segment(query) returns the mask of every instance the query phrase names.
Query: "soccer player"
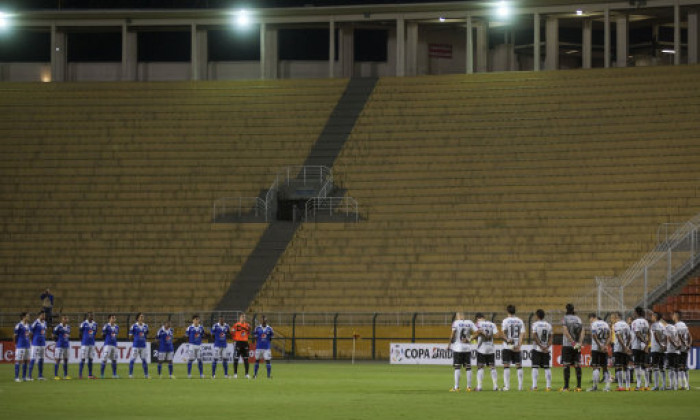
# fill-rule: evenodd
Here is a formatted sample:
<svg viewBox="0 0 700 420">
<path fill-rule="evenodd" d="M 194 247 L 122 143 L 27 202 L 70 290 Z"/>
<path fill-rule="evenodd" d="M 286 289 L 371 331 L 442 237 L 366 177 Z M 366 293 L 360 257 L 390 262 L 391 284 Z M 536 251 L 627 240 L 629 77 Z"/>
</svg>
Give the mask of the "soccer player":
<svg viewBox="0 0 700 420">
<path fill-rule="evenodd" d="M 660 313 L 654 312 L 652 315 L 651 336 L 651 364 L 654 377 L 654 386 L 651 390 L 656 391 L 661 390 L 666 388 L 666 375 L 664 362 L 666 346 L 665 329 L 666 326 Z M 661 374 L 662 381 L 660 381 L 659 375 Z"/>
<path fill-rule="evenodd" d="M 491 378 L 494 391 L 498 391 L 497 380 L 497 373 L 495 365 L 495 359 L 494 336 L 498 334 L 498 330 L 496 325 L 490 321 L 486 320 L 483 314 L 477 312 L 476 317 L 476 323 L 477 331 L 472 334 L 471 339 L 478 338 L 477 347 L 477 386 L 476 391 L 481 391 L 484 373 L 483 370 L 484 366 L 489 366 L 491 370 Z"/>
<path fill-rule="evenodd" d="M 212 379 L 215 379 L 217 362 L 222 360 L 225 378 L 228 379 L 228 362 L 226 354 L 227 346 L 227 334 L 229 334 L 230 326 L 225 321 L 223 316 L 219 316 L 219 320 L 218 323 L 213 325 L 211 329 L 211 333 L 214 338 L 214 351 L 212 363 Z"/>
<path fill-rule="evenodd" d="M 174 347 L 173 343 L 174 331 L 170 326 L 170 322 L 166 321 L 158 332 L 156 337 L 159 339 L 158 360 L 158 371 L 159 377 L 162 377 L 162 365 L 164 361 L 168 361 L 169 379 L 176 379 L 173 375 L 173 363 Z"/>
<path fill-rule="evenodd" d="M 553 331 L 552 327 L 548 322 L 544 320 L 545 314 L 541 308 L 536 311 L 536 322 L 532 324 L 532 331 L 535 343 L 532 355 L 532 380 L 533 384 L 531 389 L 537 392 L 538 386 L 539 367 L 545 369 L 546 385 L 546 391 L 550 391 L 552 378 L 550 366 L 550 353 L 553 340 Z"/>
<path fill-rule="evenodd" d="M 669 387 L 665 389 L 677 390 L 679 385 L 678 376 L 678 369 L 680 354 L 681 343 L 678 336 L 678 332 L 676 326 L 674 325 L 673 320 L 665 326 L 666 348 L 666 368 L 668 372 L 668 377 Z"/>
<path fill-rule="evenodd" d="M 15 382 L 27 381 L 27 369 L 30 356 L 30 327 L 29 322 L 30 314 L 22 311 L 20 321 L 14 328 L 14 338 L 16 347 L 15 358 Z M 22 379 L 19 378 L 20 366 L 22 366 Z"/>
<path fill-rule="evenodd" d="M 632 353 L 630 346 L 632 335 L 628 324 L 623 319 L 619 312 L 613 312 L 611 315 L 611 321 L 613 324 L 613 330 L 615 335 L 613 349 L 613 362 L 615 369 L 618 386 L 617 391 L 626 391 L 630 390 L 630 375 L 627 367 L 629 364 L 629 357 Z"/>
<path fill-rule="evenodd" d="M 591 366 L 593 369 L 593 386 L 587 391 L 597 391 L 597 387 L 600 380 L 600 369 L 603 368 L 603 381 L 605 385 L 604 391 L 610 391 L 610 379 L 608 369 L 608 350 L 611 339 L 611 329 L 605 321 L 599 319 L 594 312 L 589 315 L 589 320 L 591 324 L 592 349 L 591 354 Z"/>
<path fill-rule="evenodd" d="M 453 353 L 454 381 L 454 387 L 449 390 L 452 392 L 458 392 L 461 373 L 461 367 L 465 368 L 467 383 L 466 391 L 470 393 L 472 384 L 471 365 L 471 349 L 469 343 L 472 333 L 476 332 L 477 328 L 471 320 L 465 320 L 463 313 L 456 313 L 455 319 L 452 324 L 452 332 L 448 347 Z"/>
<path fill-rule="evenodd" d="M 690 390 L 689 383 L 689 376 L 687 364 L 689 350 L 692 346 L 692 336 L 688 328 L 685 323 L 680 320 L 680 311 L 674 311 L 672 316 L 674 321 L 680 344 L 680 354 L 677 369 L 678 369 L 677 376 L 680 377 L 680 383 L 679 387 L 686 390 Z"/>
<path fill-rule="evenodd" d="M 266 317 L 263 314 L 261 324 L 255 329 L 254 334 L 256 345 L 255 357 L 256 359 L 254 369 L 254 378 L 257 378 L 257 375 L 259 367 L 259 361 L 264 358 L 267 370 L 267 378 L 271 380 L 271 341 L 274 335 L 273 329 L 267 323 Z"/>
<path fill-rule="evenodd" d="M 648 322 L 645 318 L 645 314 L 644 309 L 636 306 L 635 311 L 636 318 L 631 323 L 632 340 L 631 342 L 632 356 L 636 377 L 636 381 L 637 385 L 634 391 L 649 390 L 649 380 L 645 371 L 647 355 L 647 351 L 649 342 L 649 326 Z M 644 381 L 644 387 L 642 387 L 642 377 Z"/>
<path fill-rule="evenodd" d="M 103 359 L 101 365 L 101 378 L 104 379 L 104 374 L 108 358 L 111 360 L 112 370 L 114 379 L 118 379 L 117 370 L 117 340 L 119 327 L 116 323 L 116 315 L 111 314 L 108 318 L 109 322 L 103 326 L 102 330 L 104 339 L 103 354 Z"/>
<path fill-rule="evenodd" d="M 29 368 L 29 380 L 32 381 L 32 373 L 35 362 L 38 366 L 38 380 L 46 380 L 43 376 L 43 369 L 45 353 L 46 339 L 46 329 L 45 314 L 43 310 L 39 312 L 39 316 L 30 327 L 30 331 L 32 339 L 31 354 L 31 358 Z"/>
<path fill-rule="evenodd" d="M 188 378 L 191 378 L 191 373 L 193 361 L 196 359 L 198 362 L 198 366 L 200 374 L 200 378 L 204 379 L 203 370 L 203 366 L 201 348 L 202 338 L 204 334 L 204 329 L 200 324 L 200 319 L 198 315 L 193 315 L 192 320 L 192 324 L 187 328 L 185 333 L 188 339 L 188 363 L 187 367 L 188 371 Z"/>
<path fill-rule="evenodd" d="M 238 362 L 239 358 L 243 359 L 245 370 L 245 377 L 250 380 L 249 373 L 249 341 L 251 330 L 251 326 L 246 321 L 246 314 L 242 312 L 239 316 L 239 320 L 232 328 L 233 332 L 234 348 L 234 359 L 233 363 L 234 371 L 234 378 L 237 378 Z"/>
<path fill-rule="evenodd" d="M 79 330 L 81 338 L 81 347 L 80 351 L 81 359 L 79 366 L 79 378 L 82 379 L 84 366 L 87 358 L 89 380 L 90 379 L 94 379 L 92 368 L 93 368 L 93 358 L 95 358 L 95 339 L 98 327 L 97 323 L 94 321 L 92 312 L 87 312 L 85 319 L 80 326 Z"/>
<path fill-rule="evenodd" d="M 133 342 L 131 358 L 129 366 L 129 378 L 133 378 L 133 369 L 137 356 L 141 360 L 144 373 L 145 379 L 150 379 L 148 372 L 148 366 L 146 358 L 146 343 L 148 332 L 148 325 L 144 323 L 144 316 L 141 312 L 136 315 L 137 322 L 133 324 L 129 331 L 129 337 L 133 338 Z"/>
<path fill-rule="evenodd" d="M 68 375 L 68 364 L 70 344 L 70 333 L 71 329 L 68 323 L 68 317 L 64 314 L 61 318 L 61 322 L 54 329 L 53 333 L 56 341 L 55 364 L 55 373 L 54 380 L 58 380 L 62 379 L 58 375 L 60 362 L 63 361 L 63 379 L 67 380 L 71 379 Z"/>
<path fill-rule="evenodd" d="M 502 357 L 504 369 L 503 374 L 504 384 L 503 391 L 508 391 L 510 388 L 510 368 L 511 364 L 515 364 L 517 373 L 518 385 L 518 390 L 522 391 L 523 381 L 521 346 L 523 341 L 523 334 L 525 330 L 524 323 L 521 319 L 515 316 L 516 310 L 515 305 L 508 305 L 506 309 L 509 315 L 502 323 L 502 334 L 504 338 L 504 349 L 502 352 Z"/>
<path fill-rule="evenodd" d="M 562 364 L 564 367 L 564 386 L 560 391 L 569 391 L 570 373 L 570 368 L 572 364 L 575 368 L 577 383 L 576 392 L 581 392 L 581 388 L 582 372 L 580 364 L 581 355 L 580 351 L 584 336 L 584 331 L 581 319 L 575 314 L 574 305 L 569 302 L 566 306 L 566 314 L 563 319 L 563 325 Z"/>
</svg>

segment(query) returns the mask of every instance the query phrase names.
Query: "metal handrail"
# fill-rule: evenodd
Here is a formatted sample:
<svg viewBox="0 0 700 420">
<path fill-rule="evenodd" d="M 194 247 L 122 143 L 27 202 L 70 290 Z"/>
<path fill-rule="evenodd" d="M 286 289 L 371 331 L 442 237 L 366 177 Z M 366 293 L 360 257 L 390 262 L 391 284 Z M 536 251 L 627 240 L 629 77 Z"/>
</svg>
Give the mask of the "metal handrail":
<svg viewBox="0 0 700 420">
<path fill-rule="evenodd" d="M 305 205 L 305 220 L 308 221 L 310 216 L 316 217 L 316 215 L 319 209 L 328 209 L 329 215 L 333 214 L 334 210 L 337 211 L 340 209 L 345 212 L 346 216 L 350 216 L 351 210 L 355 215 L 355 222 L 359 221 L 358 203 L 353 197 L 349 197 L 315 197 L 308 200 Z"/>
<path fill-rule="evenodd" d="M 700 221 L 700 213 L 686 222 L 681 224 L 664 223 L 657 230 L 657 240 L 659 240 L 661 229 L 666 229 L 665 241 L 659 241 L 654 248 L 633 264 L 623 273 L 619 277 L 603 278 L 597 277 L 595 290 L 598 313 L 612 309 L 623 311 L 634 306 L 647 307 L 649 302 L 659 298 L 667 291 L 671 289 L 673 284 L 688 274 L 699 262 L 700 250 L 698 245 Z M 578 302 L 582 304 L 588 300 L 593 293 L 589 293 L 579 297 Z M 680 225 L 669 237 L 667 228 L 672 225 Z M 615 304 L 607 306 L 603 304 L 604 299 L 608 299 Z M 664 268 L 660 274 L 659 267 Z"/>
<path fill-rule="evenodd" d="M 266 193 L 264 203 L 265 203 L 266 221 L 270 211 L 273 209 L 273 205 L 277 195 L 279 188 L 282 183 L 290 184 L 292 179 L 298 179 L 302 181 L 304 185 L 312 179 L 318 178 L 318 182 L 323 184 L 319 193 L 319 197 L 323 191 L 324 197 L 331 191 L 333 184 L 333 176 L 331 168 L 321 165 L 292 165 L 284 168 L 278 171 L 270 187 Z"/>
<path fill-rule="evenodd" d="M 240 197 L 231 196 L 227 197 L 218 198 L 214 203 L 212 211 L 212 220 L 217 221 L 220 214 L 226 214 L 227 209 L 237 209 L 237 214 L 240 218 L 244 213 L 244 209 L 253 211 L 256 218 L 262 213 L 264 214 L 266 222 L 267 220 L 267 209 L 265 201 L 258 197 Z"/>
</svg>

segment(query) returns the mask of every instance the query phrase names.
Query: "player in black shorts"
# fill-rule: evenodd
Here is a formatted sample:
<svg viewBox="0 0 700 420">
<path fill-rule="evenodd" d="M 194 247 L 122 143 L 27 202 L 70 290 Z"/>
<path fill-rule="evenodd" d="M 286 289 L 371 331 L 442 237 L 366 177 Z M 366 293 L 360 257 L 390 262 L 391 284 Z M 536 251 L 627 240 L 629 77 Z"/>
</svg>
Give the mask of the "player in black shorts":
<svg viewBox="0 0 700 420">
<path fill-rule="evenodd" d="M 564 332 L 562 347 L 562 364 L 564 367 L 564 386 L 560 391 L 569 391 L 570 367 L 573 365 L 575 369 L 577 383 L 576 392 L 581 392 L 582 369 L 580 363 L 581 355 L 580 350 L 584 335 L 584 331 L 582 321 L 575 313 L 573 304 L 570 303 L 566 305 L 566 314 L 563 320 L 563 334 Z"/>
</svg>

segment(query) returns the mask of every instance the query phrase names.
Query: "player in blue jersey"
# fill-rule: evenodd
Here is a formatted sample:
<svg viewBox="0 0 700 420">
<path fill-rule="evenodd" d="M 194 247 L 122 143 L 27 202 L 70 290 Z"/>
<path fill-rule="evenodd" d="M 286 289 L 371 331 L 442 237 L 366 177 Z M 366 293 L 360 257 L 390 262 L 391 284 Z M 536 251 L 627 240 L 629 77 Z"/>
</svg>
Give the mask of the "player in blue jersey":
<svg viewBox="0 0 700 420">
<path fill-rule="evenodd" d="M 116 315 L 111 314 L 109 317 L 109 322 L 105 324 L 102 331 L 104 339 L 103 358 L 101 365 L 101 378 L 104 379 L 104 374 L 107 362 L 110 358 L 112 366 L 113 378 L 118 379 L 117 370 L 117 340 L 119 329 L 118 325 L 116 323 Z"/>
<path fill-rule="evenodd" d="M 188 341 L 188 363 L 187 367 L 188 371 L 188 378 L 191 378 L 191 373 L 193 361 L 196 359 L 198 362 L 198 366 L 200 374 L 200 378 L 204 378 L 203 371 L 203 366 L 201 348 L 202 338 L 204 334 L 204 329 L 200 324 L 200 319 L 198 315 L 194 315 L 192 318 L 192 324 L 185 331 Z"/>
<path fill-rule="evenodd" d="M 174 351 L 173 338 L 174 334 L 173 330 L 170 326 L 170 322 L 166 321 L 158 332 L 157 337 L 159 341 L 158 356 L 158 371 L 159 377 L 162 377 L 162 363 L 167 360 L 168 364 L 169 374 L 170 379 L 176 379 L 173 375 L 173 359 Z"/>
<path fill-rule="evenodd" d="M 68 375 L 68 364 L 70 345 L 70 335 L 71 329 L 68 323 L 68 317 L 64 314 L 61 318 L 61 322 L 54 328 L 53 333 L 56 342 L 55 351 L 55 373 L 54 380 L 58 380 L 62 379 L 58 375 L 59 367 L 62 360 L 63 362 L 63 379 L 67 380 L 72 379 Z"/>
<path fill-rule="evenodd" d="M 224 370 L 225 378 L 228 379 L 228 362 L 226 353 L 227 347 L 227 336 L 230 332 L 230 326 L 225 321 L 223 316 L 220 316 L 218 324 L 214 324 L 211 329 L 211 333 L 214 338 L 214 351 L 212 363 L 212 379 L 215 379 L 217 361 L 222 361 Z"/>
<path fill-rule="evenodd" d="M 15 382 L 21 382 L 27 380 L 26 376 L 29 358 L 30 346 L 30 327 L 29 322 L 30 314 L 27 312 L 21 312 L 20 322 L 14 327 L 14 339 L 16 347 L 15 358 Z M 20 366 L 22 366 L 22 379 L 19 378 Z"/>
<path fill-rule="evenodd" d="M 94 321 L 92 312 L 88 312 L 85 317 L 85 319 L 81 324 L 79 330 L 81 341 L 79 373 L 79 378 L 83 379 L 83 371 L 86 360 L 87 360 L 89 379 L 96 379 L 93 375 L 93 358 L 95 358 L 95 339 L 99 325 Z"/>
<path fill-rule="evenodd" d="M 145 378 L 149 380 L 146 348 L 146 343 L 148 332 L 148 325 L 144 323 L 144 317 L 143 313 L 138 313 L 136 317 L 137 321 L 129 330 L 129 337 L 133 338 L 133 342 L 131 358 L 129 366 L 129 378 L 133 378 L 133 369 L 137 356 L 141 360 Z"/>
<path fill-rule="evenodd" d="M 39 314 L 39 316 L 30 327 L 30 332 L 32 337 L 31 358 L 29 368 L 29 380 L 32 381 L 32 373 L 34 365 L 37 364 L 38 368 L 38 380 L 46 380 L 43 376 L 43 370 L 46 342 L 46 331 L 45 312 L 42 310 Z"/>
<path fill-rule="evenodd" d="M 264 359 L 266 363 L 267 373 L 267 377 L 271 379 L 271 343 L 274 333 L 272 328 L 267 323 L 266 317 L 262 316 L 261 324 L 254 330 L 254 335 L 256 342 L 255 358 L 256 358 L 254 369 L 254 379 L 257 378 L 260 360 Z"/>
</svg>

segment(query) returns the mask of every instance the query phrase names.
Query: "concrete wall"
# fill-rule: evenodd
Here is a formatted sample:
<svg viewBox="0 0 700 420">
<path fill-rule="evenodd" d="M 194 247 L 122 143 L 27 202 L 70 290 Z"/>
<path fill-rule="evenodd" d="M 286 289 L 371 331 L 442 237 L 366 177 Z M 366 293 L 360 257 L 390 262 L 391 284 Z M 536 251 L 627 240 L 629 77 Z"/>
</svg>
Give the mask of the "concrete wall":
<svg viewBox="0 0 700 420">
<path fill-rule="evenodd" d="M 50 63 L 0 63 L 0 81 L 33 82 L 42 81 L 47 82 L 51 81 L 51 67 Z"/>
</svg>

